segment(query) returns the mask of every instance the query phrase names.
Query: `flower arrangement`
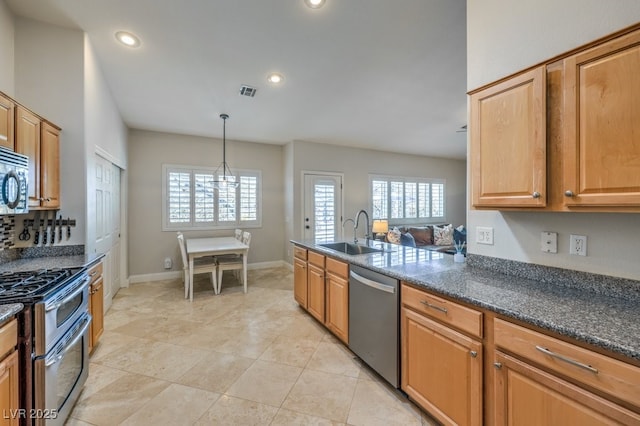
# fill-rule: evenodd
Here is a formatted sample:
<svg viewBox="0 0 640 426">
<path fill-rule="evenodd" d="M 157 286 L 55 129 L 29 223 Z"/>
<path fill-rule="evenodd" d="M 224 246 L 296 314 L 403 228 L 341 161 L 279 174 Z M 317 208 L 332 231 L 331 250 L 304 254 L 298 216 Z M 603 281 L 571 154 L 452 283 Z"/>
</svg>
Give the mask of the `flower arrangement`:
<svg viewBox="0 0 640 426">
<path fill-rule="evenodd" d="M 461 241 L 454 241 L 454 246 L 456 250 L 456 253 L 461 254 L 466 244 L 465 242 Z"/>
</svg>

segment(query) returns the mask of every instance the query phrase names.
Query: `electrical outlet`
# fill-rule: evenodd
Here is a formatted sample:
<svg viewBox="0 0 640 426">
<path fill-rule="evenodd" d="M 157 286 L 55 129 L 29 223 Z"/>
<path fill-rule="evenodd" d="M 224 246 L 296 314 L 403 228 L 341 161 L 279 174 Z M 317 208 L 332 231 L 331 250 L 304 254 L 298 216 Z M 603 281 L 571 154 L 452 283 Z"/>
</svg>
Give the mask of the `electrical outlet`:
<svg viewBox="0 0 640 426">
<path fill-rule="evenodd" d="M 577 235 L 572 234 L 570 237 L 570 254 L 582 256 L 587 256 L 587 236 Z"/>
<path fill-rule="evenodd" d="M 494 245 L 494 236 L 492 227 L 476 227 L 476 242 L 479 244 Z"/>
<path fill-rule="evenodd" d="M 557 253 L 557 238 L 558 234 L 554 232 L 545 232 L 547 231 L 541 233 L 541 251 L 549 253 Z"/>
<path fill-rule="evenodd" d="M 172 262 L 171 258 L 168 257 L 164 259 L 164 268 L 167 269 L 171 269 L 172 267 Z"/>
</svg>

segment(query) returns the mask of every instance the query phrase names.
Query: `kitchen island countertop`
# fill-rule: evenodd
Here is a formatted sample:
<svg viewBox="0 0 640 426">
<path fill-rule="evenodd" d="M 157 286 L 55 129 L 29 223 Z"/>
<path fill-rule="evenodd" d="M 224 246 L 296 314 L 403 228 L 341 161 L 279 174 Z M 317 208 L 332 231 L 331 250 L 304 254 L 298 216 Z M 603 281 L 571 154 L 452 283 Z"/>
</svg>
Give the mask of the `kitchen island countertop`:
<svg viewBox="0 0 640 426">
<path fill-rule="evenodd" d="M 92 254 L 45 257 L 36 257 L 24 258 L 3 263 L 0 264 L 0 273 L 5 272 L 13 272 L 32 271 L 46 269 L 85 267 L 100 260 L 104 255 L 100 253 L 90 253 Z"/>
<path fill-rule="evenodd" d="M 640 362 L 640 305 L 637 300 L 559 285 L 505 274 L 463 263 L 454 263 L 453 255 L 374 241 L 367 243 L 372 247 L 381 248 L 383 252 L 357 255 L 350 255 L 326 248 L 312 242 L 291 240 L 293 243 L 352 264 L 371 269 L 436 293 L 450 297 L 575 339 L 617 353 Z"/>
</svg>

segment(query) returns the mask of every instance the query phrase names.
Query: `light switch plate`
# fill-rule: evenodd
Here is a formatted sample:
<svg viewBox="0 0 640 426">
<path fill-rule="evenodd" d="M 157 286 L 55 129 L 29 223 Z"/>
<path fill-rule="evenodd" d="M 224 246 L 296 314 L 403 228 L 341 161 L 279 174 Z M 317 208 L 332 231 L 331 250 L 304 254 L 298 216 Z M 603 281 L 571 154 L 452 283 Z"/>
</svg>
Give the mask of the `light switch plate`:
<svg viewBox="0 0 640 426">
<path fill-rule="evenodd" d="M 557 253 L 557 238 L 558 234 L 555 232 L 549 232 L 545 231 L 541 233 L 541 251 L 549 253 Z"/>
</svg>

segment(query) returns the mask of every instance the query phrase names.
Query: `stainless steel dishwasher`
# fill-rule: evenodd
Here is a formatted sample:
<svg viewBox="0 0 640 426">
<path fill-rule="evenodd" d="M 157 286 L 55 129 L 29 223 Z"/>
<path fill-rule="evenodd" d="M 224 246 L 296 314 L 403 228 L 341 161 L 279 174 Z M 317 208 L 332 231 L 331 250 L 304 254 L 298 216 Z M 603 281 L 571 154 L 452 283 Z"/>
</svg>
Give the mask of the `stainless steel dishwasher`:
<svg viewBox="0 0 640 426">
<path fill-rule="evenodd" d="M 395 387 L 399 386 L 399 281 L 387 276 L 352 264 L 350 268 L 349 291 L 349 348 L 368 365 Z"/>
</svg>

